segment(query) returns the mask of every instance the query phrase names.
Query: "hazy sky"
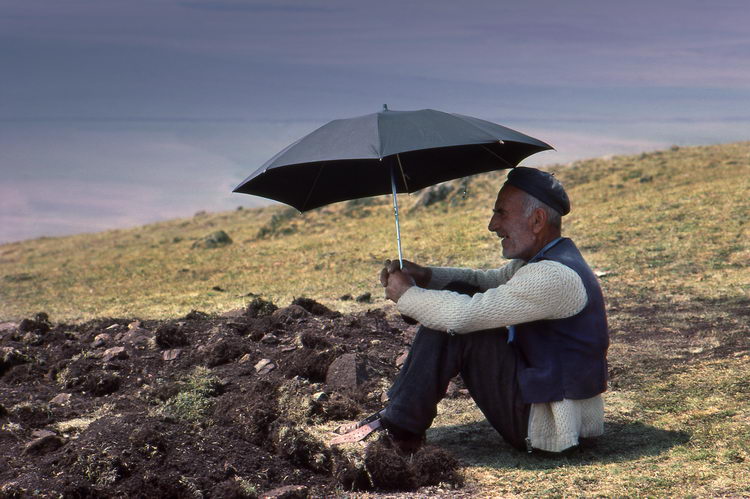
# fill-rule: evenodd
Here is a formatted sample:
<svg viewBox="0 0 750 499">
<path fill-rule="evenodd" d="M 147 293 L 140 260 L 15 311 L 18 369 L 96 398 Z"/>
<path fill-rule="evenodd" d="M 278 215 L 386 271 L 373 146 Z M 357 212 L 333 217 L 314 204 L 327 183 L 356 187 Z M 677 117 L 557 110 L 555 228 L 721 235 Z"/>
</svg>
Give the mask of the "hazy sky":
<svg viewBox="0 0 750 499">
<path fill-rule="evenodd" d="M 525 164 L 540 165 L 609 154 L 622 154 L 682 145 L 750 140 L 750 6 L 746 0 L 630 0 L 421 1 L 89 0 L 0 0 L 0 243 L 45 235 L 58 235 L 136 225 L 156 220 L 251 205 L 259 199 L 231 193 L 232 188 L 285 145 L 332 119 L 377 112 L 384 103 L 397 110 L 433 108 L 491 120 L 540 138 L 558 149 L 531 157 Z"/>
</svg>

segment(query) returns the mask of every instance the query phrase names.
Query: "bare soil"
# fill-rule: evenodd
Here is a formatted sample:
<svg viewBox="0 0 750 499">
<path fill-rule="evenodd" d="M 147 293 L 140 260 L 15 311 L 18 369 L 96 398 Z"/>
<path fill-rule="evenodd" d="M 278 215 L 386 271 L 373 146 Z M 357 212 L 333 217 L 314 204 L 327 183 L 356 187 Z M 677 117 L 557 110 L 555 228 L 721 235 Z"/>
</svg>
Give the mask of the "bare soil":
<svg viewBox="0 0 750 499">
<path fill-rule="evenodd" d="M 194 312 L 175 320 L 101 319 L 78 325 L 52 323 L 44 312 L 18 323 L 0 324 L 0 497 L 48 496 L 53 497 L 255 497 L 274 490 L 278 497 L 328 496 L 354 490 L 413 490 L 440 484 L 459 487 L 458 462 L 445 451 L 428 445 L 412 457 L 400 455 L 385 436 L 371 444 L 361 459 L 326 445 L 307 430 L 328 421 L 354 421 L 383 407 L 384 393 L 397 373 L 396 361 L 408 347 L 416 329 L 397 317 L 388 319 L 380 309 L 344 316 L 306 298 L 283 309 L 256 297 L 246 308 L 218 316 Z M 334 377 L 328 374 L 333 362 L 339 363 Z"/>
<path fill-rule="evenodd" d="M 320 429 L 361 418 L 378 410 L 417 329 L 398 316 L 387 316 L 381 309 L 343 315 L 305 297 L 282 309 L 255 296 L 246 308 L 215 316 L 195 311 L 182 318 L 164 321 L 112 318 L 77 324 L 54 323 L 43 312 L 17 323 L 0 323 L 0 499 L 8 497 L 318 497 L 366 491 L 386 496 L 431 495 L 472 496 L 471 487 L 462 488 L 461 464 L 445 450 L 428 444 L 412 457 L 401 454 L 383 434 L 355 452 L 326 445 L 329 434 L 321 436 Z M 725 302 L 653 303 L 648 306 L 611 302 L 611 337 L 615 354 L 610 356 L 610 384 L 613 389 L 638 389 L 659 373 L 676 372 L 695 362 L 735 356 L 748 351 L 747 299 Z M 456 378 L 448 396 L 467 396 Z"/>
</svg>

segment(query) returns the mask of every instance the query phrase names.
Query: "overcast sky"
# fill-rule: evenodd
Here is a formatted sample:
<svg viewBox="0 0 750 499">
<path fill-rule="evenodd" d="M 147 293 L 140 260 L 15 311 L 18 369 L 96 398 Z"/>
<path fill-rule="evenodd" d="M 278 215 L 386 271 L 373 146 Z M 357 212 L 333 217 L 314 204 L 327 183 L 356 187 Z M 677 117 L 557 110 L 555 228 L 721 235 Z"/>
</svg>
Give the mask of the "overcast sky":
<svg viewBox="0 0 750 499">
<path fill-rule="evenodd" d="M 524 164 L 535 166 L 609 154 L 634 153 L 677 145 L 694 145 L 750 139 L 750 12 L 747 0 L 632 0 L 628 2 L 568 0 L 397 1 L 113 0 L 0 0 L 0 243 L 47 235 L 61 235 L 137 225 L 157 220 L 251 205 L 259 199 L 231 192 L 233 187 L 284 146 L 332 119 L 378 112 L 384 103 L 397 110 L 431 108 L 476 116 L 528 133 L 555 146 L 557 150 L 530 157 Z"/>
</svg>

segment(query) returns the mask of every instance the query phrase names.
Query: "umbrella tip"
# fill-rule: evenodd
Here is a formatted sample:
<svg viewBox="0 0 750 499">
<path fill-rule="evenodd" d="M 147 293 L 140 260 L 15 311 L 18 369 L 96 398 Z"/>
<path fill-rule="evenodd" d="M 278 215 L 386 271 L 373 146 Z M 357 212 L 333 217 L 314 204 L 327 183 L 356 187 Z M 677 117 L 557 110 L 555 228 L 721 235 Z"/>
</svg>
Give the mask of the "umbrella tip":
<svg viewBox="0 0 750 499">
<path fill-rule="evenodd" d="M 387 104 L 383 104 L 383 111 L 388 111 L 388 109 Z"/>
</svg>

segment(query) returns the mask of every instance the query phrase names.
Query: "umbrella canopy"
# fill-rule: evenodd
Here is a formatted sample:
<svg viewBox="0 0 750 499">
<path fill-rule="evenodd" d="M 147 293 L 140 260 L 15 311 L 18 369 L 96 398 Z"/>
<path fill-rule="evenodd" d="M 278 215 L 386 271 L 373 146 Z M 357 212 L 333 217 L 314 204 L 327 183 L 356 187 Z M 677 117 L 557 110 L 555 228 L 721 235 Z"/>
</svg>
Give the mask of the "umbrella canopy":
<svg viewBox="0 0 750 499">
<path fill-rule="evenodd" d="M 384 105 L 384 111 L 357 117 L 331 121 L 282 150 L 235 187 L 234 192 L 251 194 L 273 199 L 292 206 L 302 212 L 336 202 L 391 193 L 409 193 L 444 181 L 489 171 L 513 167 L 531 154 L 553 148 L 546 143 L 506 127 L 472 117 L 433 110 L 401 111 L 388 110 Z"/>
</svg>

